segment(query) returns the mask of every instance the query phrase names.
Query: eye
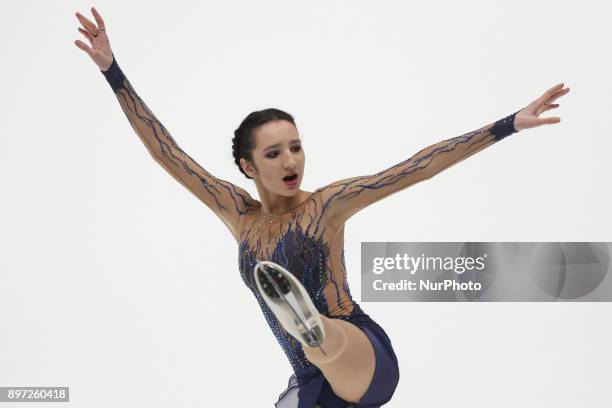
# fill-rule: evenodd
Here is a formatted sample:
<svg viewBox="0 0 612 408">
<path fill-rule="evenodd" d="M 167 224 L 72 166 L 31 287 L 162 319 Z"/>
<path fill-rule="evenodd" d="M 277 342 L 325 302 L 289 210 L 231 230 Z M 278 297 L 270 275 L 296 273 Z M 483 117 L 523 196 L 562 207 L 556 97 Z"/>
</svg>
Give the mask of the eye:
<svg viewBox="0 0 612 408">
<path fill-rule="evenodd" d="M 267 158 L 272 159 L 276 158 L 279 152 L 278 151 L 274 151 L 269 153 L 264 156 Z M 291 148 L 292 151 L 297 153 L 298 152 L 302 149 L 301 145 L 296 145 Z"/>
</svg>

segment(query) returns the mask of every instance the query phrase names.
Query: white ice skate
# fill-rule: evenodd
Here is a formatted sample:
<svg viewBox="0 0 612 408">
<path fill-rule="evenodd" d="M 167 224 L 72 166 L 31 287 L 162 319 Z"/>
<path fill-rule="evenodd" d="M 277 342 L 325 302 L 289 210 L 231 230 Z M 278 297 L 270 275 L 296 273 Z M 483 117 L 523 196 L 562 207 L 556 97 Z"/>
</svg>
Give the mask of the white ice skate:
<svg viewBox="0 0 612 408">
<path fill-rule="evenodd" d="M 311 347 L 319 347 L 325 356 L 325 351 L 321 348 L 320 344 L 326 336 L 320 315 L 305 289 L 293 275 L 281 266 L 271 261 L 258 261 L 254 271 L 255 281 L 263 298 L 284 329 L 301 343 Z"/>
</svg>

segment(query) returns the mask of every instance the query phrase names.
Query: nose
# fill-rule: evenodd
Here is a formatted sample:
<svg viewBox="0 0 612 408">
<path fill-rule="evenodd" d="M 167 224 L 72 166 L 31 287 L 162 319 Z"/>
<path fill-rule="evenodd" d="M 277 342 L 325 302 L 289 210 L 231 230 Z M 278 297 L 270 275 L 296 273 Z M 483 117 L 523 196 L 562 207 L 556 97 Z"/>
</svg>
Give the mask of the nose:
<svg viewBox="0 0 612 408">
<path fill-rule="evenodd" d="M 291 153 L 285 161 L 284 166 L 284 167 L 286 171 L 295 170 L 297 163 L 293 155 Z"/>
</svg>

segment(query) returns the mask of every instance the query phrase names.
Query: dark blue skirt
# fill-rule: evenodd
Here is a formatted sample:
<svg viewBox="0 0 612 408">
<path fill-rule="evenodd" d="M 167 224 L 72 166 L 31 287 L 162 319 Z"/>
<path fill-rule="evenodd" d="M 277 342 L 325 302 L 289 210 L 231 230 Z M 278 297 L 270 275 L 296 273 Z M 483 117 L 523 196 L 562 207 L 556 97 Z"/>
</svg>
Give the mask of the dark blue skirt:
<svg viewBox="0 0 612 408">
<path fill-rule="evenodd" d="M 307 368 L 300 369 L 291 375 L 287 389 L 281 393 L 276 404 L 276 408 L 314 408 L 317 404 L 323 408 L 377 408 L 390 401 L 399 381 L 399 370 L 398 361 L 393 349 L 391 341 L 384 330 L 366 314 L 342 319 L 352 323 L 364 331 L 372 343 L 375 353 L 375 371 L 370 385 L 366 393 L 357 404 L 351 404 L 335 394 L 321 371 L 314 365 Z"/>
</svg>

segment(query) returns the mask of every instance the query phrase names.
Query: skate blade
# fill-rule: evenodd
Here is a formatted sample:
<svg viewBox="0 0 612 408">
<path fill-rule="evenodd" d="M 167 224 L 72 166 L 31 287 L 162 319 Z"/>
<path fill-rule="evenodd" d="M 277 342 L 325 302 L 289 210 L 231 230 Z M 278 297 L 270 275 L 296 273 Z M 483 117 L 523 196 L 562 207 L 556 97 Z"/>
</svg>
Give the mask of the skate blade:
<svg viewBox="0 0 612 408">
<path fill-rule="evenodd" d="M 314 319 L 306 304 L 302 301 L 301 296 L 297 297 L 294 295 L 300 291 L 294 290 L 293 285 L 281 272 L 267 265 L 261 265 L 261 272 L 258 277 L 261 285 L 266 295 L 285 310 L 290 312 L 293 317 L 293 322 L 300 336 L 300 341 L 310 347 L 318 347 L 325 356 L 326 354 L 320 345 L 323 339 L 323 332 L 321 328 Z"/>
</svg>

